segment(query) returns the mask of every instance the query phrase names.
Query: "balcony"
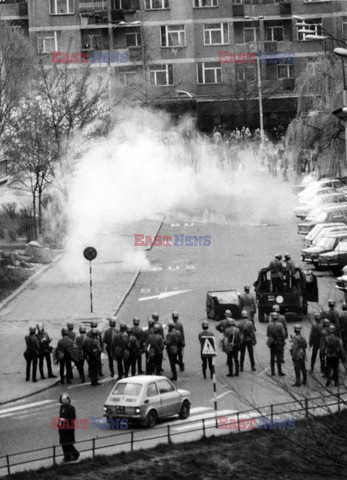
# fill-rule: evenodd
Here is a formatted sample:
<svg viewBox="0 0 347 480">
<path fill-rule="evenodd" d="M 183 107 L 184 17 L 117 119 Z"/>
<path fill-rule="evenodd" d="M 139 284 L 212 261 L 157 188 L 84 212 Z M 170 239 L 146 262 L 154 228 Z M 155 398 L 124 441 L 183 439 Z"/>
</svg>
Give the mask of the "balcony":
<svg viewBox="0 0 347 480">
<path fill-rule="evenodd" d="M 20 2 L 9 4 L 1 4 L 1 1 L 0 4 L 0 17 L 3 19 L 18 19 L 22 17 L 27 17 L 28 15 L 28 8 L 27 3 L 26 1 L 22 1 Z"/>
<path fill-rule="evenodd" d="M 93 12 L 106 10 L 107 12 L 107 7 L 108 1 L 106 0 L 102 0 L 98 1 L 95 1 L 79 2 L 79 9 L 80 13 L 91 13 Z"/>
</svg>

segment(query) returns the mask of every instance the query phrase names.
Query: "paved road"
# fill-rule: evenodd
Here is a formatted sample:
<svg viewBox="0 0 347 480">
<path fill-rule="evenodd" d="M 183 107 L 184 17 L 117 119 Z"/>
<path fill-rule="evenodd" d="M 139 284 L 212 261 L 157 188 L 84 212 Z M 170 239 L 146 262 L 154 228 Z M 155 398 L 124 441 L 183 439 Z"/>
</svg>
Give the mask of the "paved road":
<svg viewBox="0 0 347 480">
<path fill-rule="evenodd" d="M 117 319 L 131 325 L 133 316 L 140 316 L 142 326 L 146 326 L 146 318 L 156 311 L 160 314 L 161 322 L 167 323 L 173 310 L 179 311 L 186 330 L 185 372 L 179 374 L 178 387 L 190 390 L 192 394 L 192 405 L 198 415 L 211 411 L 213 398 L 211 381 L 202 379 L 197 335 L 205 315 L 205 295 L 209 289 L 241 288 L 255 280 L 258 269 L 268 264 L 274 253 L 289 251 L 295 259 L 300 259 L 301 241 L 296 232 L 296 222 L 292 213 L 297 200 L 291 193 L 291 185 L 282 183 L 280 179 L 271 179 L 265 171 L 254 168 L 244 172 L 237 182 L 230 180 L 230 194 L 210 197 L 206 195 L 203 203 L 193 209 L 186 208 L 169 214 L 159 234 L 174 237 L 175 234 L 211 236 L 211 246 L 199 247 L 154 247 L 148 254 L 150 265 L 142 272 L 119 314 Z M 251 373 L 247 359 L 244 373 L 238 378 L 226 378 L 225 355 L 219 354 L 217 358 L 217 381 L 218 409 L 223 412 L 230 412 L 289 400 L 291 396 L 268 376 L 269 353 L 265 343 L 266 325 L 257 324 L 256 372 Z M 57 442 L 57 432 L 50 429 L 50 418 L 57 415 L 59 407 L 57 400 L 62 389 L 58 386 L 31 399 L 9 406 L 24 408 L 17 411 L 0 409 L 0 428 L 7 443 L 0 446 L 4 454 L 24 450 L 31 446 L 34 432 L 36 447 L 43 447 Z M 103 404 L 114 382 L 108 376 L 108 367 L 104 366 L 106 377 L 101 388 L 93 389 L 88 385 L 80 385 L 76 379 L 68 390 L 76 407 L 79 418 L 90 418 L 103 415 Z M 335 291 L 333 277 L 321 277 L 319 281 L 321 306 L 326 307 L 327 299 L 333 296 L 342 301 L 342 296 Z M 16 303 L 12 310 L 6 312 L 7 318 L 17 322 L 18 328 L 28 323 L 23 309 L 19 318 L 21 303 Z M 286 350 L 285 378 L 283 384 L 288 387 L 293 380 L 293 371 L 288 350 Z M 52 320 L 45 318 L 51 330 L 60 325 L 64 315 L 57 318 L 53 309 Z M 300 391 L 307 395 L 317 395 L 315 382 L 310 381 L 310 385 Z M 95 437 L 94 430 L 78 431 L 78 440 Z M 307 319 L 303 324 L 303 334 L 308 338 L 309 324 Z M 136 233 L 148 234 L 147 226 L 143 224 L 143 230 L 136 229 Z M 170 376 L 167 360 L 164 365 L 166 374 Z M 173 292 L 178 295 L 158 297 Z M 318 309 L 318 305 L 310 305 L 311 309 Z M 30 402 L 36 405 L 26 408 Z M 103 431 L 99 435 L 108 435 Z"/>
</svg>

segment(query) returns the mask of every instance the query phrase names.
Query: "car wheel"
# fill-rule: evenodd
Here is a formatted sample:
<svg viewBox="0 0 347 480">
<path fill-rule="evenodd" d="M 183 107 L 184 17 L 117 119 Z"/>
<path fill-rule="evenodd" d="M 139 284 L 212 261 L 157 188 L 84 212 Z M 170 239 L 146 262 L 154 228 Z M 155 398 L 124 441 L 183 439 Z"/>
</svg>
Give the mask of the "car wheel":
<svg viewBox="0 0 347 480">
<path fill-rule="evenodd" d="M 146 420 L 146 426 L 149 428 L 154 428 L 157 422 L 157 414 L 155 410 L 151 410 L 147 415 Z"/>
<path fill-rule="evenodd" d="M 190 413 L 190 405 L 188 401 L 186 399 L 181 406 L 181 408 L 179 414 L 179 418 L 182 419 L 186 419 L 189 417 Z"/>
</svg>

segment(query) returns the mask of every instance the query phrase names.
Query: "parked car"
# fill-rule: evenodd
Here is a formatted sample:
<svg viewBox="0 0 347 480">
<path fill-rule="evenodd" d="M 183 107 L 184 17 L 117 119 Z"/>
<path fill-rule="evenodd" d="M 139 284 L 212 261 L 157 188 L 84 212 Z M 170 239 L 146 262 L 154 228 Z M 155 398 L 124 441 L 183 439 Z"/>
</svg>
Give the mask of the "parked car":
<svg viewBox="0 0 347 480">
<path fill-rule="evenodd" d="M 307 235 L 314 226 L 320 223 L 335 223 L 333 222 L 346 223 L 347 225 L 347 204 L 343 203 L 338 205 L 321 207 L 315 209 L 309 214 L 304 222 L 298 224 L 298 233 L 302 235 Z"/>
<path fill-rule="evenodd" d="M 303 249 L 301 255 L 303 261 L 308 262 L 312 262 L 316 268 L 317 264 L 318 258 L 320 254 L 328 252 L 333 251 L 340 242 L 347 239 L 347 232 L 342 233 L 332 233 L 322 236 L 319 240 L 316 245 Z"/>
<path fill-rule="evenodd" d="M 298 194 L 298 199 L 303 199 L 307 197 L 311 197 L 319 190 L 323 188 L 331 188 L 335 190 L 340 190 L 342 191 L 346 189 L 346 185 L 344 183 L 337 179 L 330 178 L 325 178 L 309 184 L 303 191 Z"/>
<path fill-rule="evenodd" d="M 120 379 L 112 389 L 105 403 L 104 410 L 104 415 L 107 420 L 114 419 L 128 419 L 128 423 L 137 423 L 150 428 L 154 427 L 159 419 L 178 415 L 182 419 L 188 418 L 190 414 L 190 392 L 186 390 L 177 389 L 165 376 L 143 375 Z"/>
<path fill-rule="evenodd" d="M 345 300 L 347 301 L 347 265 L 345 265 L 342 269 L 342 276 L 336 278 L 336 288 L 344 292 L 345 296 Z"/>
<path fill-rule="evenodd" d="M 294 209 L 294 213 L 297 218 L 303 219 L 307 217 L 307 216 L 313 209 L 322 205 L 328 205 L 340 203 L 347 203 L 347 194 L 343 193 L 327 193 L 327 194 L 316 196 L 311 202 L 306 205 L 299 206 Z"/>
<path fill-rule="evenodd" d="M 304 241 L 304 246 L 307 247 L 313 245 L 316 239 L 320 233 L 326 233 L 332 229 L 333 228 L 339 228 L 337 227 L 347 228 L 347 225 L 343 223 L 336 222 L 334 223 L 324 223 L 318 224 L 305 236 Z"/>
<path fill-rule="evenodd" d="M 310 173 L 305 175 L 302 180 L 300 184 L 296 185 L 295 184 L 292 188 L 293 193 L 296 194 L 300 193 L 302 191 L 310 184 L 317 181 L 318 180 L 316 172 L 312 172 Z"/>
<path fill-rule="evenodd" d="M 329 194 L 336 193 L 335 189 L 328 187 L 323 187 L 319 189 L 309 193 L 305 196 L 301 198 L 299 198 L 299 203 L 304 206 L 308 205 L 314 201 L 317 197 L 324 196 Z M 343 191 L 342 191 L 343 194 L 345 192 Z M 339 193 L 341 193 L 341 192 L 336 192 Z"/>
<path fill-rule="evenodd" d="M 316 268 L 320 270 L 331 270 L 335 272 L 341 270 L 341 268 L 347 264 L 347 241 L 341 241 L 334 250 L 329 252 L 323 253 L 318 256 L 317 264 Z"/>
</svg>

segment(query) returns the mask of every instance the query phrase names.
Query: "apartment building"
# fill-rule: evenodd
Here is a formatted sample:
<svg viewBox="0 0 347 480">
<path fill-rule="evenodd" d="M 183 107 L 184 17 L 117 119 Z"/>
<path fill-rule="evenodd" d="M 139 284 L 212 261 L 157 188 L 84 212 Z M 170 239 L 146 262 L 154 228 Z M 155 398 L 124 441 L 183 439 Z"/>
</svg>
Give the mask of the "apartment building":
<svg viewBox="0 0 347 480">
<path fill-rule="evenodd" d="M 259 126 L 259 77 L 257 69 L 257 57 L 262 58 L 259 64 L 265 129 L 281 124 L 286 125 L 295 116 L 297 96 L 294 92 L 295 80 L 309 63 L 313 71 L 317 59 L 338 45 L 330 36 L 347 41 L 347 0 L 86 0 L 30 0 L 26 1 L 0 0 L 0 18 L 8 18 L 12 21 L 28 21 L 29 34 L 39 53 L 50 63 L 52 59 L 51 51 L 66 53 L 64 59 L 72 62 L 71 52 L 83 53 L 97 73 L 108 75 L 113 95 L 130 96 L 133 88 L 138 96 L 143 96 L 143 103 L 156 103 L 178 114 L 186 111 L 195 112 L 201 129 L 210 130 L 217 124 L 229 129 L 246 125 L 255 128 Z M 83 68 L 81 60 L 75 55 L 71 68 Z M 310 34 L 327 36 L 326 40 L 309 40 Z M 24 13 L 27 2 L 27 16 L 18 14 Z"/>
</svg>

